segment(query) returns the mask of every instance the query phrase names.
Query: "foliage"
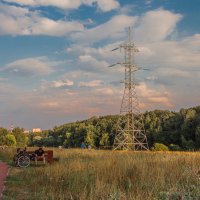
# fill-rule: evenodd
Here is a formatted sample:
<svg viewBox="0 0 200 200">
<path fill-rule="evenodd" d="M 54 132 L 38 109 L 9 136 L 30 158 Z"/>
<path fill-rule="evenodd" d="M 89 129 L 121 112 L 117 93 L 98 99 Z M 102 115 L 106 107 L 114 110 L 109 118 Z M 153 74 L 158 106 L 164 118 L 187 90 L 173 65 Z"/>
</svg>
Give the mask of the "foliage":
<svg viewBox="0 0 200 200">
<path fill-rule="evenodd" d="M 72 123 L 64 124 L 60 126 L 56 126 L 51 130 L 46 130 L 39 133 L 30 133 L 27 140 L 27 135 L 23 133 L 23 130 L 18 127 L 14 129 L 12 133 L 15 137 L 17 142 L 17 146 L 25 146 L 28 142 L 29 146 L 47 146 L 52 147 L 63 146 L 67 148 L 72 147 L 80 147 L 82 142 L 86 144 L 96 148 L 100 148 L 103 146 L 112 146 L 114 141 L 115 135 L 117 131 L 117 125 L 118 115 L 108 115 L 110 116 L 98 117 L 93 117 L 87 120 L 79 121 Z M 166 145 L 171 150 L 191 150 L 191 151 L 200 149 L 200 106 L 197 107 L 186 109 L 181 108 L 179 112 L 170 111 L 166 110 L 157 110 L 145 112 L 143 119 L 148 141 L 149 147 L 152 148 L 155 143 L 160 143 Z M 0 127 L 0 145 L 4 145 L 6 142 L 5 136 L 9 133 L 6 129 Z"/>
<path fill-rule="evenodd" d="M 0 127 L 0 144 L 1 146 L 6 145 L 6 139 L 7 141 L 6 137 L 9 133 L 7 129 Z"/>
<path fill-rule="evenodd" d="M 24 133 L 24 129 L 22 128 L 17 127 L 12 130 L 12 134 L 15 136 L 17 144 L 17 146 L 23 147 L 27 145 L 28 139 L 28 137 L 26 133 Z"/>
<path fill-rule="evenodd" d="M 12 134 L 7 134 L 6 137 L 6 145 L 9 146 L 16 146 L 17 142 L 15 136 Z"/>
<path fill-rule="evenodd" d="M 144 113 L 144 124 L 147 136 L 149 147 L 152 148 L 155 143 L 161 143 L 167 146 L 171 150 L 196 150 L 200 149 L 200 106 L 192 108 L 186 109 L 182 109 L 178 112 L 176 112 L 165 110 L 157 110 L 151 111 Z M 32 146 L 36 145 L 53 146 L 80 147 L 82 142 L 88 145 L 99 148 L 103 146 L 112 146 L 113 144 L 117 128 L 116 124 L 119 116 L 115 115 L 110 116 L 98 117 L 93 117 L 87 120 L 70 123 L 59 126 L 54 127 L 53 130 L 49 130 L 43 131 L 39 136 L 43 138 L 39 141 L 33 139 L 36 135 L 32 135 L 29 139 L 29 144 Z"/>
<path fill-rule="evenodd" d="M 151 149 L 154 151 L 168 151 L 169 149 L 166 145 L 159 143 L 155 143 L 153 147 Z"/>
<path fill-rule="evenodd" d="M 19 146 L 23 147 L 27 145 L 28 139 L 28 135 L 23 132 L 25 131 L 21 128 L 17 127 L 12 130 L 12 132 L 11 132 L 4 128 L 0 127 L 0 145 L 15 146 Z"/>
<path fill-rule="evenodd" d="M 181 149 L 179 145 L 171 144 L 170 143 L 169 149 L 173 151 L 180 151 Z"/>
</svg>

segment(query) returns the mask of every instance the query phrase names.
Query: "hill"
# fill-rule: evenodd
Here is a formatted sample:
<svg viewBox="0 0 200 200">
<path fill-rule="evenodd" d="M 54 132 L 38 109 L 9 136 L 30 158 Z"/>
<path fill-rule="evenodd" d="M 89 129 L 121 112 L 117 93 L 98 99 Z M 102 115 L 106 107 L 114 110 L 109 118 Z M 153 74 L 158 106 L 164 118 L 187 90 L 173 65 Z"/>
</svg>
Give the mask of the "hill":
<svg viewBox="0 0 200 200">
<path fill-rule="evenodd" d="M 170 111 L 166 110 L 159 110 L 149 111 L 144 113 L 144 123 L 150 149 L 155 143 L 161 143 L 167 146 L 172 150 L 196 150 L 200 149 L 200 106 L 191 108 L 185 109 L 182 108 L 179 112 Z M 53 130 L 49 130 L 43 131 L 40 135 L 31 133 L 29 140 L 29 145 L 59 146 L 61 145 L 67 147 L 80 147 L 81 143 L 85 142 L 86 145 L 90 145 L 94 147 L 111 146 L 113 144 L 116 131 L 116 125 L 119 115 L 107 115 L 109 116 L 95 117 L 95 116 L 87 120 L 79 121 L 73 123 L 69 123 L 59 126 L 54 127 Z"/>
</svg>

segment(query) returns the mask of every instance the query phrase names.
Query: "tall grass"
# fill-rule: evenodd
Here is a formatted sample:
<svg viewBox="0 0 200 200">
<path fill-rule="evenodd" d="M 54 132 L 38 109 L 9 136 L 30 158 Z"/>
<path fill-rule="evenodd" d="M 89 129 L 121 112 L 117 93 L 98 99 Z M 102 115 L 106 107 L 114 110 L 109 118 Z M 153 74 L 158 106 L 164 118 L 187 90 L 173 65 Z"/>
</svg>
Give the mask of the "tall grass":
<svg viewBox="0 0 200 200">
<path fill-rule="evenodd" d="M 200 199 L 200 153 L 185 153 L 155 152 L 141 152 L 119 151 L 82 150 L 78 149 L 64 150 L 54 149 L 54 155 L 60 158 L 60 160 L 51 165 L 41 166 L 35 167 L 34 164 L 26 169 L 12 168 L 10 177 L 7 178 L 6 189 L 4 196 L 4 200 L 20 199 L 51 200 L 65 200 L 69 199 L 74 200 L 138 200 L 183 199 Z M 13 150 L 9 149 L 0 154 L 7 157 L 8 161 L 13 155 Z"/>
</svg>

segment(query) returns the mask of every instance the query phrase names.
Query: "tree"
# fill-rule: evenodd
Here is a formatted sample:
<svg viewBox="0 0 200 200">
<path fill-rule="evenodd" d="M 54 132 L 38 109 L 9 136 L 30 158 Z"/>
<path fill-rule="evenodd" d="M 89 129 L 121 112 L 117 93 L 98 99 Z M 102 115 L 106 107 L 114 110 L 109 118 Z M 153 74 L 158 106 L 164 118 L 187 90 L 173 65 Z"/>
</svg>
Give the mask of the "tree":
<svg viewBox="0 0 200 200">
<path fill-rule="evenodd" d="M 94 136 L 93 132 L 89 131 L 90 132 L 87 132 L 85 140 L 85 142 L 87 145 L 91 145 L 93 148 L 94 144 Z"/>
<path fill-rule="evenodd" d="M 15 136 L 12 134 L 7 134 L 6 137 L 6 145 L 9 146 L 16 146 L 17 143 L 16 140 Z"/>
<path fill-rule="evenodd" d="M 171 144 L 170 143 L 169 149 L 172 151 L 180 151 L 181 149 L 179 145 Z"/>
<path fill-rule="evenodd" d="M 107 146 L 109 146 L 109 137 L 108 133 L 103 133 L 100 141 L 100 145 Z"/>
<path fill-rule="evenodd" d="M 24 134 L 24 129 L 22 128 L 17 127 L 13 129 L 12 133 L 15 137 L 16 138 L 17 146 L 26 146 L 28 142 L 28 136 L 25 132 Z"/>
<path fill-rule="evenodd" d="M 65 139 L 63 143 L 63 144 L 65 147 L 69 147 L 72 146 L 73 142 L 72 139 L 71 135 L 72 137 L 72 134 L 68 132 L 65 134 Z"/>
<path fill-rule="evenodd" d="M 200 149 L 200 126 L 197 126 L 195 133 L 195 145 L 197 149 Z"/>
<path fill-rule="evenodd" d="M 186 109 L 182 109 L 178 112 L 174 112 L 166 110 L 156 110 L 148 112 L 144 114 L 145 129 L 147 134 L 148 142 L 150 149 L 156 143 L 160 143 L 171 147 L 169 148 L 173 150 L 179 147 L 182 149 L 187 150 L 192 149 L 196 150 L 200 148 L 200 106 L 192 108 Z M 73 147 L 80 147 L 81 143 L 84 142 L 88 145 L 99 147 L 101 145 L 112 145 L 117 131 L 117 121 L 119 117 L 118 115 L 110 116 L 98 117 L 93 117 L 87 120 L 79 121 L 62 125 L 61 126 L 57 126 L 52 130 L 46 130 L 39 134 L 34 134 L 36 133 L 29 134 L 30 142 L 29 144 L 34 145 L 56 146 L 61 145 Z M 16 138 L 17 142 L 23 144 L 21 134 L 22 129 L 18 128 L 19 129 L 14 129 L 14 134 Z M 5 144 L 5 137 L 8 133 L 7 130 L 0 128 L 0 144 Z M 33 140 L 36 135 L 41 137 L 40 140 Z"/>
<path fill-rule="evenodd" d="M 6 137 L 7 133 L 8 135 L 8 130 L 4 128 L 0 127 L 0 145 L 3 146 L 1 145 L 6 145 L 6 139 L 7 141 Z"/>
</svg>

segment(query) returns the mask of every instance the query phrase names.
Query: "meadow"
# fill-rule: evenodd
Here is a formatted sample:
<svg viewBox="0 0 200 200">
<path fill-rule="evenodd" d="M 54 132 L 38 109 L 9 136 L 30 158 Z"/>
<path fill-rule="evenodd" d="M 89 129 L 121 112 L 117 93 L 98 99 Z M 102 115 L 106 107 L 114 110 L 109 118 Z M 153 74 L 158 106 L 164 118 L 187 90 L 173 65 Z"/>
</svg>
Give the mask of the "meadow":
<svg viewBox="0 0 200 200">
<path fill-rule="evenodd" d="M 76 200 L 168 200 L 176 200 L 180 199 L 187 200 L 200 200 L 200 152 L 144 152 L 97 150 L 67 149 L 54 149 L 54 156 L 59 157 L 59 161 L 49 165 L 43 166 L 42 164 L 36 167 L 33 164 L 27 168 L 22 169 L 20 168 L 12 167 L 11 162 L 15 149 L 11 149 L 1 150 L 0 155 L 1 159 L 7 161 L 10 165 L 10 174 L 6 181 L 6 189 L 4 193 L 3 200 Z"/>
</svg>

